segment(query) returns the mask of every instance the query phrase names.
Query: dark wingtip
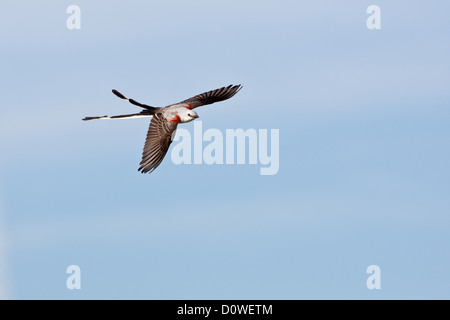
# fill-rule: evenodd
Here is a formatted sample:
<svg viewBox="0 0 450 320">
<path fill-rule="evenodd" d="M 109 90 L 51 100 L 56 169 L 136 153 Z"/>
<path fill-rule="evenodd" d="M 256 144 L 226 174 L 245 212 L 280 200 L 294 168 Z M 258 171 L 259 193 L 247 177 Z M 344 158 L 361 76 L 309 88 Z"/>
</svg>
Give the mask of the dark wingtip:
<svg viewBox="0 0 450 320">
<path fill-rule="evenodd" d="M 147 174 L 149 170 L 146 170 L 146 169 L 142 167 L 137 170 L 142 174 Z"/>
<path fill-rule="evenodd" d="M 230 85 L 226 88 L 229 89 L 235 90 L 235 94 L 236 93 L 242 89 L 244 87 L 240 84 L 236 85 Z"/>
<path fill-rule="evenodd" d="M 156 168 L 157 167 L 151 168 L 149 169 L 142 165 L 142 166 L 139 167 L 138 171 L 142 174 L 149 174 L 153 172 Z"/>
</svg>

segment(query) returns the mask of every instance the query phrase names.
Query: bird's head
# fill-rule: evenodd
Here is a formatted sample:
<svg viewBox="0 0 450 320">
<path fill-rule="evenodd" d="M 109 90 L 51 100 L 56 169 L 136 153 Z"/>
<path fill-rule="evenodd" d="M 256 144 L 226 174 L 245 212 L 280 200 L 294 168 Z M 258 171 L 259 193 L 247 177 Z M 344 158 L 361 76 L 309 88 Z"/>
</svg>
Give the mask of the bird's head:
<svg viewBox="0 0 450 320">
<path fill-rule="evenodd" d="M 178 114 L 180 118 L 180 122 L 182 122 L 184 123 L 192 121 L 199 117 L 197 113 L 193 110 L 187 109 L 185 109 L 178 113 Z"/>
</svg>

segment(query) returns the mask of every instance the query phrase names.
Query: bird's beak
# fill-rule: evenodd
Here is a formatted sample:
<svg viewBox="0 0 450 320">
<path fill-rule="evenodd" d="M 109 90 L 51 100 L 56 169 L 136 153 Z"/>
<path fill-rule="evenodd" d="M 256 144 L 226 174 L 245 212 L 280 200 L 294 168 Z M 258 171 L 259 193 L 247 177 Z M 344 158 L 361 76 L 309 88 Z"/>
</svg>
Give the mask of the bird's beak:
<svg viewBox="0 0 450 320">
<path fill-rule="evenodd" d="M 192 116 L 194 119 L 199 118 L 199 116 L 197 114 Z"/>
</svg>

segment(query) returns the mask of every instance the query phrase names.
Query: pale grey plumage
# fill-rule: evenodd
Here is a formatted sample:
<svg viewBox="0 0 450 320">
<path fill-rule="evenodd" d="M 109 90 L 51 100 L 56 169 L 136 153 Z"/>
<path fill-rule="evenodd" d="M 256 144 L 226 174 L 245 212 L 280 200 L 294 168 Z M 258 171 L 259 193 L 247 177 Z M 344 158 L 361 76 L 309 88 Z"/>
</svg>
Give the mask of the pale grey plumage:
<svg viewBox="0 0 450 320">
<path fill-rule="evenodd" d="M 195 111 L 187 111 L 202 106 L 229 99 L 235 95 L 242 87 L 241 85 L 231 85 L 202 93 L 178 103 L 160 108 L 149 106 L 128 98 L 116 90 L 112 92 L 120 98 L 127 100 L 134 105 L 144 108 L 144 110 L 139 113 L 117 116 L 87 117 L 82 120 L 105 119 L 113 119 L 137 117 L 148 116 L 153 116 L 147 134 L 139 169 L 138 170 L 143 173 L 150 173 L 158 167 L 163 160 L 172 142 L 175 130 L 180 122 L 183 123 L 191 121 L 198 117 Z"/>
</svg>

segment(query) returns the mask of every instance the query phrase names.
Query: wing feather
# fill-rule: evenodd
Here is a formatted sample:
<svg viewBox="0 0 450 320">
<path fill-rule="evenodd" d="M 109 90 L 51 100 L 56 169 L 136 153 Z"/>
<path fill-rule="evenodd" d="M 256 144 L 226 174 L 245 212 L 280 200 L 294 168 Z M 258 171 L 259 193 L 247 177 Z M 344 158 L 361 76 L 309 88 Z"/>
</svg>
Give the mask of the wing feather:
<svg viewBox="0 0 450 320">
<path fill-rule="evenodd" d="M 143 173 L 150 173 L 158 167 L 164 158 L 172 141 L 172 136 L 177 127 L 177 123 L 168 121 L 161 113 L 156 113 L 153 117 L 150 124 L 140 164 L 139 171 Z"/>
<path fill-rule="evenodd" d="M 228 85 L 230 86 L 220 88 L 215 90 L 208 91 L 185 100 L 179 103 L 187 103 L 191 104 L 192 108 L 196 108 L 202 106 L 229 99 L 235 95 L 243 87 L 240 85 Z"/>
</svg>

